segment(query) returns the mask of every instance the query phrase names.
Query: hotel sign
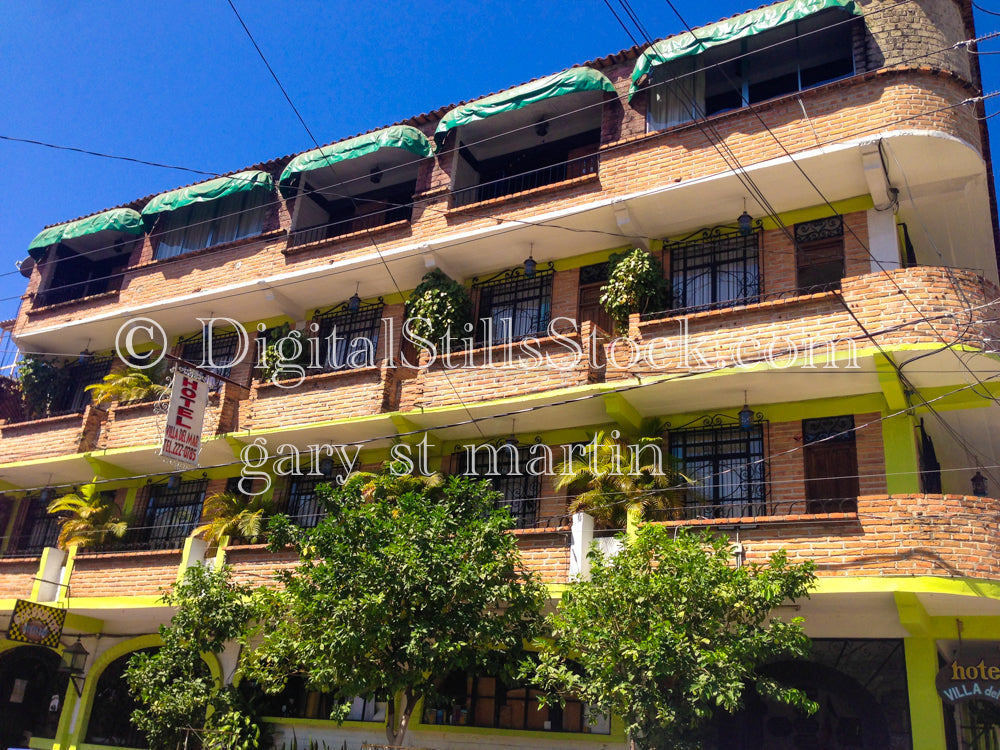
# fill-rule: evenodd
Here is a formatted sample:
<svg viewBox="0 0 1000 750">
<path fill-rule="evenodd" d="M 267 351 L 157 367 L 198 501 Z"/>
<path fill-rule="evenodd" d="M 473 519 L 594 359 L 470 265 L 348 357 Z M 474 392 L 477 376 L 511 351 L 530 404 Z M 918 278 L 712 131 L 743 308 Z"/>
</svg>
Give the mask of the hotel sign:
<svg viewBox="0 0 1000 750">
<path fill-rule="evenodd" d="M 7 635 L 9 640 L 55 648 L 59 645 L 59 641 L 66 615 L 66 609 L 59 609 L 36 603 L 23 600 L 16 600 Z"/>
<path fill-rule="evenodd" d="M 194 370 L 178 367 L 174 374 L 160 455 L 169 461 L 182 467 L 191 468 L 197 467 L 201 448 L 203 423 L 207 404 L 209 387 L 205 375 Z"/>
<path fill-rule="evenodd" d="M 992 659 L 981 659 L 977 662 L 956 660 L 939 671 L 936 680 L 936 687 L 943 700 L 948 703 L 956 703 L 969 700 L 985 700 L 1000 704 L 1000 660 Z"/>
</svg>

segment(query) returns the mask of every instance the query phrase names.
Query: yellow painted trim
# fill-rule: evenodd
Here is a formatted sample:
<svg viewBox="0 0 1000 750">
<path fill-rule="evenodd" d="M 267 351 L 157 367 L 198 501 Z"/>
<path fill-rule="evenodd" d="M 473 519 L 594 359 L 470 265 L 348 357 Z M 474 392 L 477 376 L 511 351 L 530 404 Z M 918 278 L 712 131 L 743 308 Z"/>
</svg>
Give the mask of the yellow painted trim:
<svg viewBox="0 0 1000 750">
<path fill-rule="evenodd" d="M 32 737 L 28 744 L 29 748 L 37 748 L 40 750 L 53 750 L 53 748 L 57 747 L 57 743 L 56 739 L 50 739 L 39 737 Z"/>
<path fill-rule="evenodd" d="M 611 732 L 607 734 L 580 733 L 537 730 L 523 730 L 505 729 L 470 726 L 423 724 L 421 715 L 421 722 L 410 723 L 413 731 L 432 732 L 438 732 L 446 734 L 473 735 L 527 739 L 545 739 L 563 741 L 573 741 L 617 743 L 624 741 L 624 732 L 615 733 L 614 719 L 612 721 Z"/>
<path fill-rule="evenodd" d="M 71 594 L 72 578 L 75 566 L 75 562 L 79 549 L 75 544 L 68 549 L 63 576 L 64 581 L 69 586 L 60 586 L 56 598 L 56 602 L 67 602 Z"/>
<path fill-rule="evenodd" d="M 38 601 L 39 591 L 42 584 L 43 573 L 50 556 L 61 551 L 50 547 L 45 547 L 40 557 L 37 571 L 33 581 L 31 591 L 29 597 L 30 601 Z M 57 590 L 56 597 L 56 602 L 60 598 Z"/>
<path fill-rule="evenodd" d="M 67 607 L 93 609 L 133 609 L 166 608 L 159 596 L 149 595 L 126 597 L 73 597 L 67 600 Z"/>
<path fill-rule="evenodd" d="M 572 258 L 556 260 L 554 264 L 555 271 L 563 271 L 577 269 L 584 266 L 602 263 L 608 260 L 612 254 L 625 252 L 632 248 L 632 245 L 626 245 L 604 250 L 596 251 Z"/>
<path fill-rule="evenodd" d="M 950 578 L 927 576 L 906 576 L 902 577 L 884 576 L 857 576 L 853 577 L 819 577 L 813 594 L 884 593 L 905 592 L 947 594 L 958 596 L 966 596 L 978 599 L 987 598 L 1000 601 L 1000 581 L 958 577 Z"/>
<path fill-rule="evenodd" d="M 896 591 L 894 597 L 901 625 L 913 636 L 920 637 L 926 637 L 930 635 L 932 628 L 930 618 L 915 592 L 904 592 Z"/>
<path fill-rule="evenodd" d="M 779 213 L 778 217 L 784 226 L 789 226 L 795 223 L 810 221 L 831 216 L 832 214 L 829 206 L 823 204 L 812 207 Z M 844 215 L 869 210 L 875 206 L 871 195 L 863 195 L 858 197 L 835 201 L 832 204 L 837 214 Z M 772 217 L 764 217 L 763 222 L 764 229 L 777 229 L 782 227 Z"/>
<path fill-rule="evenodd" d="M 913 743 L 913 750 L 939 750 L 946 747 L 945 729 L 942 702 L 936 690 L 935 679 L 938 669 L 938 653 L 934 640 L 930 638 L 904 638 L 904 647 L 911 732 Z"/>
<path fill-rule="evenodd" d="M 374 728 L 380 728 L 384 731 L 386 720 L 378 721 L 345 721 L 339 724 L 333 720 L 298 718 L 289 718 L 265 716 L 260 719 L 268 724 L 277 724 L 295 727 L 299 726 L 326 729 L 336 728 L 343 729 L 370 730 Z"/>
</svg>

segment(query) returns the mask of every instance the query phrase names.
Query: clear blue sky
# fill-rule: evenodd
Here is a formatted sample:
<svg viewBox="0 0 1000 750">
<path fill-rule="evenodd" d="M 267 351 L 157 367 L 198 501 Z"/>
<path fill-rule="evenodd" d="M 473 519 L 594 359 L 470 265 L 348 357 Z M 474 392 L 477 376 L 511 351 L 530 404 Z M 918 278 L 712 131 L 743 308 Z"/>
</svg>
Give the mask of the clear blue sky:
<svg viewBox="0 0 1000 750">
<path fill-rule="evenodd" d="M 314 146 L 268 73 L 225 0 L 176 0 L 165 2 L 5 0 L 0 29 L 0 134 L 221 173 Z M 315 137 L 323 144 L 452 103 L 473 98 L 631 46 L 631 41 L 602 0 L 505 0 L 396 2 L 388 0 L 353 2 L 322 0 L 233 0 Z M 0 140 L 0 319 L 13 317 L 26 282 L 13 269 L 34 236 L 44 227 L 198 180 L 196 175 Z M 664 0 L 633 0 L 632 5 L 653 38 L 684 30 Z M 708 3 L 680 0 L 677 6 L 690 25 L 701 25 L 753 7 L 745 0 Z M 985 90 L 1000 89 L 1000 60 L 983 55 Z M 1000 29 L 1000 17 L 977 12 L 978 34 Z M 1000 117 L 991 120 L 994 152 L 1000 159 Z M 1000 0 L 981 0 L 978 5 L 1000 13 Z M 987 103 L 987 112 L 1000 111 L 1000 97 Z M 1000 40 L 982 45 L 982 50 L 1000 50 Z"/>
</svg>

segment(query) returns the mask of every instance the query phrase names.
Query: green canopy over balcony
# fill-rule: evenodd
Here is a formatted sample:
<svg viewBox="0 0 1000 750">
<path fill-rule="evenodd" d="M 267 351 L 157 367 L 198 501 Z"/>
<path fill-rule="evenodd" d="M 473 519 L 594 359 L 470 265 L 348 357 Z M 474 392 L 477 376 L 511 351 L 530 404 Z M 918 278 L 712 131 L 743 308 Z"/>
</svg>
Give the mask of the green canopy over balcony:
<svg viewBox="0 0 1000 750">
<path fill-rule="evenodd" d="M 386 148 L 401 149 L 421 158 L 430 156 L 432 152 L 431 143 L 423 133 L 416 128 L 408 125 L 398 125 L 352 138 L 301 154 L 290 161 L 283 171 L 279 179 L 279 188 L 283 196 L 287 198 L 294 194 L 296 180 L 300 174 L 330 166 L 340 162 L 365 156 Z"/>
<path fill-rule="evenodd" d="M 33 239 L 28 248 L 28 254 L 36 261 L 40 261 L 48 247 L 68 239 L 92 235 L 105 231 L 121 232 L 138 236 L 144 233 L 143 221 L 139 213 L 129 208 L 116 208 L 88 217 L 46 228 Z"/>
<path fill-rule="evenodd" d="M 615 88 L 609 79 L 598 71 L 585 67 L 576 67 L 452 109 L 441 120 L 434 134 L 435 141 L 439 150 L 449 131 L 457 127 L 483 120 L 496 115 L 524 108 L 536 103 L 569 94 L 590 91 L 603 91 L 615 94 Z"/>
<path fill-rule="evenodd" d="M 142 217 L 147 227 L 151 226 L 161 213 L 170 212 L 197 203 L 217 200 L 236 193 L 257 190 L 274 191 L 273 179 L 265 171 L 251 170 L 229 176 L 217 178 L 209 181 L 163 193 L 153 198 L 142 210 Z"/>
<path fill-rule="evenodd" d="M 732 17 L 694 30 L 694 34 L 685 32 L 654 43 L 639 57 L 632 72 L 629 99 L 638 91 L 638 83 L 656 66 L 679 58 L 698 54 L 714 47 L 757 34 L 807 17 L 828 9 L 838 9 L 857 15 L 862 15 L 852 0 L 788 0 L 780 3 Z"/>
</svg>

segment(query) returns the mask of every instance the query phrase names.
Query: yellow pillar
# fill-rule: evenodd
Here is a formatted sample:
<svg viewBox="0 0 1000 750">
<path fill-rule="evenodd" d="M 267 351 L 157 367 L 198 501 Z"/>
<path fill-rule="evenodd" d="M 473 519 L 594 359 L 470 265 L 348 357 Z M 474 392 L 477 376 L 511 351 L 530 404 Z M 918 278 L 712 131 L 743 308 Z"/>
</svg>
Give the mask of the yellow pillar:
<svg viewBox="0 0 1000 750">
<path fill-rule="evenodd" d="M 942 702 L 936 690 L 935 679 L 938 669 L 938 654 L 934 639 L 929 637 L 911 637 L 904 639 L 904 644 L 913 750 L 940 750 L 946 747 L 944 715 Z"/>
<path fill-rule="evenodd" d="M 882 421 L 882 428 L 887 488 L 888 494 L 910 494 L 920 492 L 919 475 L 919 461 L 913 421 L 909 415 L 902 414 Z"/>
</svg>

